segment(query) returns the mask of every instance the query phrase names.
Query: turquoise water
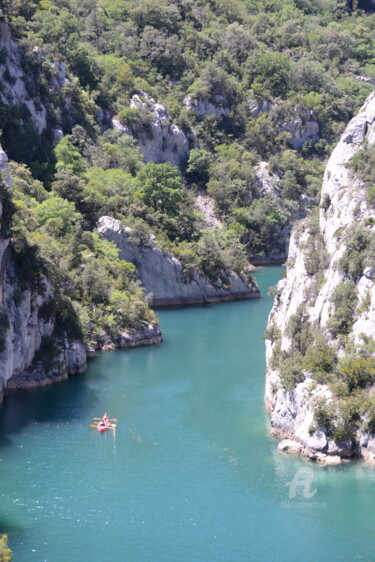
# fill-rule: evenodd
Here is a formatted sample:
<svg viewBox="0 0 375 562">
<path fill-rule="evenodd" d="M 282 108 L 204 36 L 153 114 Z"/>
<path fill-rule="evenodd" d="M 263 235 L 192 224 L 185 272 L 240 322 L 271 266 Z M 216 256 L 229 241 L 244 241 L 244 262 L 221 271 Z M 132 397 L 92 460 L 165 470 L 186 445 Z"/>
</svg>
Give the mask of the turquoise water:
<svg viewBox="0 0 375 562">
<path fill-rule="evenodd" d="M 277 441 L 268 436 L 269 421 L 263 405 L 265 363 L 263 333 L 272 298 L 265 296 L 256 300 L 163 311 L 159 313 L 165 340 L 161 346 L 102 354 L 91 363 L 87 374 L 46 389 L 10 394 L 0 410 L 0 530 L 8 533 L 16 561 L 138 562 L 215 561 L 375 560 L 375 471 L 358 464 L 323 468 L 276 452 Z M 105 410 L 118 419 L 116 432 L 99 433 L 89 427 L 93 417 L 102 415 Z M 263 293 L 280 278 L 280 267 L 260 269 L 257 275 Z M 295 498 L 290 483 L 297 477 L 307 485 L 296 488 Z"/>
</svg>

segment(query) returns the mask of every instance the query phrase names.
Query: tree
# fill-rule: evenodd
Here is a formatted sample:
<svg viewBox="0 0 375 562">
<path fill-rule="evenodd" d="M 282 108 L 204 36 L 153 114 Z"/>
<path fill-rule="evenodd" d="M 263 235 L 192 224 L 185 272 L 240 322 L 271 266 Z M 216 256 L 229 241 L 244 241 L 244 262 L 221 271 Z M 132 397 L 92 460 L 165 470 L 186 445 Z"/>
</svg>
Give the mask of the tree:
<svg viewBox="0 0 375 562">
<path fill-rule="evenodd" d="M 254 82 L 262 86 L 263 90 L 268 90 L 273 96 L 285 96 L 289 90 L 291 73 L 291 64 L 288 55 L 284 53 L 266 51 L 253 58 L 253 66 L 250 70 L 250 74 L 253 78 Z"/>
<path fill-rule="evenodd" d="M 211 155 L 207 150 L 203 150 L 194 149 L 190 151 L 186 172 L 188 177 L 191 182 L 194 182 L 206 184 L 209 178 L 209 168 L 212 163 L 212 159 Z"/>
<path fill-rule="evenodd" d="M 70 169 L 74 174 L 79 176 L 85 171 L 86 167 L 85 162 L 82 156 L 72 143 L 68 136 L 65 136 L 57 145 L 55 148 L 55 154 L 57 159 L 56 168 L 58 172 L 64 169 Z"/>
<path fill-rule="evenodd" d="M 144 199 L 145 203 L 156 211 L 172 216 L 177 214 L 182 203 L 186 202 L 186 194 L 182 189 L 182 180 L 178 168 L 173 166 L 169 163 L 161 164 L 156 164 L 150 161 L 139 173 L 137 177 L 137 182 L 141 191 L 144 195 Z"/>
<path fill-rule="evenodd" d="M 35 214 L 37 219 L 41 225 L 45 225 L 48 231 L 52 234 L 59 237 L 72 232 L 74 224 L 76 223 L 80 216 L 76 211 L 74 203 L 68 201 L 58 196 L 54 196 L 39 204 L 35 209 Z"/>
</svg>

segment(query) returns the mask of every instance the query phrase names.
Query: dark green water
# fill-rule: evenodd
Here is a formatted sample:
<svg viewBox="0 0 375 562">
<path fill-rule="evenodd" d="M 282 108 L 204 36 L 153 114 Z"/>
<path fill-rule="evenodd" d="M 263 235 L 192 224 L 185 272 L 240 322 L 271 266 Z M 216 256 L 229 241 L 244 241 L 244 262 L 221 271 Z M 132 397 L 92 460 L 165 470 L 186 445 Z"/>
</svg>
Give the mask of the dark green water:
<svg viewBox="0 0 375 562">
<path fill-rule="evenodd" d="M 8 532 L 16 561 L 139 562 L 342 560 L 375 560 L 375 471 L 358 464 L 335 467 L 320 467 L 276 452 L 277 442 L 268 436 L 268 420 L 263 403 L 265 361 L 263 333 L 272 298 L 266 296 L 257 300 L 172 310 L 159 312 L 165 341 L 161 346 L 103 354 L 92 362 L 87 374 L 47 389 L 9 395 L 0 411 L 0 531 Z M 99 433 L 90 427 L 91 419 L 105 411 L 119 419 L 116 432 Z M 263 293 L 280 278 L 280 268 L 261 269 L 257 275 Z M 308 483 L 306 489 L 299 487 L 295 498 L 290 498 L 290 483 L 296 476 Z"/>
</svg>

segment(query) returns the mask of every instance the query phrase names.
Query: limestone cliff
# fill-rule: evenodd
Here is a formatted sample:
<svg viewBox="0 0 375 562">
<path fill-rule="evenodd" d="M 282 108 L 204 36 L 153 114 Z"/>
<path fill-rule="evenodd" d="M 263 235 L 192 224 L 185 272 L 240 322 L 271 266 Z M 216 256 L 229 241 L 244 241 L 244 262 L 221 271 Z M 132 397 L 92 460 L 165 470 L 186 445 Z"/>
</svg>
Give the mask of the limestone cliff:
<svg viewBox="0 0 375 562">
<path fill-rule="evenodd" d="M 46 128 L 47 122 L 47 110 L 39 96 L 35 96 L 31 97 L 27 89 L 27 81 L 22 64 L 22 55 L 20 51 L 18 43 L 12 37 L 7 23 L 2 19 L 0 22 L 0 48 L 6 55 L 4 61 L 0 63 L 0 79 L 2 87 L 0 93 L 0 101 L 9 106 L 14 106 L 25 107 L 28 115 L 32 120 L 39 134 Z"/>
<path fill-rule="evenodd" d="M 174 165 L 179 166 L 188 155 L 191 148 L 197 148 L 197 141 L 194 133 L 192 130 L 188 136 L 174 123 L 165 107 L 143 92 L 133 96 L 130 102 L 130 108 L 139 112 L 139 120 L 133 122 L 128 124 L 124 124 L 117 118 L 113 118 L 112 123 L 113 127 L 125 133 L 135 137 L 146 162 L 164 163 L 169 162 Z"/>
<path fill-rule="evenodd" d="M 122 225 L 120 221 L 109 217 L 101 217 L 98 224 L 98 230 L 107 240 L 115 242 L 120 251 L 120 258 L 136 265 L 138 277 L 144 286 L 146 295 L 152 293 L 152 301 L 155 306 L 189 304 L 230 300 L 255 297 L 259 297 L 259 290 L 255 282 L 241 277 L 233 271 L 225 271 L 222 275 L 226 278 L 225 287 L 222 279 L 213 284 L 197 270 L 191 275 L 185 274 L 181 263 L 172 254 L 162 251 L 156 244 L 152 237 L 148 239 L 146 243 L 141 244 L 135 240 L 131 229 Z"/>
<path fill-rule="evenodd" d="M 273 434 L 296 440 L 295 449 L 313 458 L 327 462 L 340 462 L 342 457 L 360 456 L 375 461 L 375 434 L 372 428 L 373 405 L 366 409 L 359 405 L 356 416 L 340 409 L 340 405 L 352 400 L 351 391 L 342 397 L 337 389 L 345 389 L 340 377 L 340 362 L 353 355 L 353 346 L 365 348 L 375 335 L 375 314 L 374 211 L 365 185 L 352 169 L 352 157 L 375 141 L 375 96 L 371 95 L 359 113 L 349 124 L 329 160 L 323 180 L 319 217 L 309 217 L 295 226 L 291 238 L 286 278 L 278 283 L 274 305 L 269 317 L 266 335 L 267 360 L 266 403 L 270 413 Z M 374 385 L 371 381 L 366 390 L 358 389 L 364 401 L 373 399 Z M 329 412 L 333 420 L 325 419 L 322 413 Z M 331 373 L 337 373 L 336 388 L 332 381 L 336 375 Z M 284 448 L 289 449 L 291 445 L 286 443 Z"/>
<path fill-rule="evenodd" d="M 86 351 L 82 342 L 60 338 L 53 338 L 56 326 L 54 315 L 46 313 L 55 296 L 51 284 L 45 279 L 41 279 L 38 287 L 22 283 L 17 274 L 13 257 L 12 245 L 9 238 L 0 238 L 0 402 L 6 389 L 39 386 L 67 378 L 69 374 L 74 374 L 82 372 L 86 369 Z M 0 148 L 0 155 L 1 161 L 0 168 L 3 180 L 10 186 L 10 180 L 6 154 Z M 53 358 L 47 361 L 42 357 L 38 358 L 38 351 L 48 344 L 53 346 Z M 0 225 L 4 224 L 5 218 L 1 204 L 0 211 Z"/>
</svg>

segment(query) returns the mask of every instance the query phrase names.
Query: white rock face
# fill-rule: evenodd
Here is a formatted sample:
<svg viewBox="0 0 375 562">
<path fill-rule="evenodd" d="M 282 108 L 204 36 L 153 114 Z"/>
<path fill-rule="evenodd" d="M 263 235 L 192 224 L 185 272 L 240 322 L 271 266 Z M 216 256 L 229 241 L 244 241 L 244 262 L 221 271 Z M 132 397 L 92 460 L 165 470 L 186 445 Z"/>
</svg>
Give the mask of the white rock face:
<svg viewBox="0 0 375 562">
<path fill-rule="evenodd" d="M 259 162 L 255 168 L 255 175 L 256 185 L 259 192 L 259 195 L 263 197 L 267 194 L 274 198 L 280 198 L 281 192 L 280 177 L 270 171 L 268 162 Z"/>
<path fill-rule="evenodd" d="M 281 131 L 286 131 L 290 133 L 291 137 L 290 143 L 293 148 L 298 150 L 302 148 L 303 144 L 308 141 L 317 142 L 319 139 L 319 124 L 313 119 L 313 115 L 311 111 L 307 110 L 301 111 L 300 108 L 294 117 L 283 123 L 279 127 Z"/>
<path fill-rule="evenodd" d="M 208 195 L 204 193 L 199 193 L 196 198 L 196 202 L 197 206 L 203 214 L 206 228 L 211 229 L 222 229 L 223 225 L 221 221 L 217 216 L 215 212 L 215 203 L 213 198 Z"/>
<path fill-rule="evenodd" d="M 371 145 L 375 140 L 375 96 L 371 95 L 357 116 L 350 122 L 330 158 L 325 172 L 322 189 L 319 227 L 321 236 L 327 255 L 327 266 L 324 272 L 324 279 L 314 289 L 315 277 L 307 272 L 306 265 L 311 250 L 305 249 L 310 237 L 306 220 L 295 225 L 290 244 L 286 279 L 279 282 L 275 301 L 269 317 L 268 328 L 278 328 L 282 336 L 276 341 L 266 340 L 267 371 L 265 401 L 270 412 L 273 433 L 296 440 L 309 450 L 308 456 L 322 452 L 326 455 L 350 456 L 357 453 L 360 435 L 357 443 L 347 442 L 338 444 L 327 440 L 327 449 L 321 448 L 324 438 L 315 434 L 312 438 L 309 431 L 313 421 L 314 401 L 318 395 L 328 404 L 333 398 L 328 386 L 312 384 L 308 378 L 289 392 L 282 388 L 279 370 L 273 368 L 272 355 L 277 345 L 286 352 L 292 344 L 285 330 L 289 321 L 300 305 L 307 304 L 306 312 L 311 322 L 323 330 L 328 344 L 338 347 L 327 327 L 327 323 L 333 312 L 332 297 L 335 287 L 346 278 L 336 263 L 345 252 L 352 226 L 361 223 L 362 228 L 369 232 L 374 231 L 373 218 L 375 212 L 368 206 L 365 187 L 354 176 L 348 163 L 366 139 Z M 367 266 L 355 284 L 359 302 L 351 335 L 352 341 L 363 344 L 362 333 L 375 338 L 375 289 L 374 266 Z M 309 299 L 308 295 L 313 289 L 316 296 Z M 360 445 L 367 451 L 368 443 Z"/>
<path fill-rule="evenodd" d="M 41 101 L 38 97 L 31 99 L 27 91 L 25 84 L 25 77 L 21 63 L 21 54 L 17 43 L 11 36 L 8 25 L 4 21 L 0 23 L 0 48 L 5 49 L 7 53 L 7 57 L 5 63 L 0 65 L 0 79 L 2 86 L 0 94 L 0 98 L 2 102 L 8 105 L 22 105 L 26 106 L 30 113 L 31 118 L 40 134 L 46 128 L 47 120 L 47 110 Z"/>
<path fill-rule="evenodd" d="M 174 165 L 179 166 L 184 158 L 188 156 L 190 150 L 188 138 L 185 134 L 172 120 L 164 106 L 158 103 L 152 98 L 143 92 L 141 95 L 134 95 L 131 100 L 130 107 L 151 114 L 150 131 L 146 131 L 138 127 L 130 128 L 121 124 L 117 118 L 112 119 L 112 123 L 113 127 L 125 133 L 135 137 L 146 162 L 164 163 L 169 162 Z M 192 130 L 190 138 L 193 149 L 198 147 L 195 135 Z"/>
<path fill-rule="evenodd" d="M 198 117 L 209 115 L 214 115 L 216 119 L 226 115 L 230 112 L 229 107 L 227 107 L 225 98 L 221 95 L 215 95 L 212 102 L 205 100 L 199 99 L 195 99 L 191 96 L 187 96 L 183 101 L 184 104 L 187 110 L 194 111 Z"/>
<path fill-rule="evenodd" d="M 308 141 L 317 142 L 319 141 L 319 126 L 312 111 L 304 109 L 295 106 L 292 116 L 284 121 L 280 121 L 276 122 L 277 128 L 280 132 L 284 131 L 290 134 L 289 142 L 292 147 L 297 150 L 301 149 L 304 143 Z M 257 101 L 250 99 L 248 102 L 248 110 L 251 116 L 256 119 L 261 113 L 268 113 L 275 107 L 277 107 L 277 103 L 265 99 Z"/>
<path fill-rule="evenodd" d="M 86 353 L 84 345 L 80 342 L 66 343 L 60 348 L 60 352 L 50 367 L 43 366 L 42 362 L 36 363 L 35 356 L 41 345 L 43 338 L 52 336 L 54 331 L 54 321 L 40 314 L 41 309 L 45 303 L 54 297 L 52 287 L 45 281 L 43 295 L 35 293 L 24 289 L 20 303 L 15 293 L 17 289 L 17 283 L 10 258 L 7 267 L 8 273 L 2 285 L 2 303 L 1 312 L 6 314 L 9 322 L 9 328 L 6 333 L 4 349 L 0 354 L 0 371 L 1 387 L 5 389 L 29 388 L 52 383 L 67 378 L 69 374 L 75 374 L 83 372 L 86 368 Z"/>
<path fill-rule="evenodd" d="M 255 297 L 259 296 L 259 289 L 235 273 L 228 271 L 227 273 L 229 288 L 224 288 L 218 283 L 215 287 L 204 276 L 196 272 L 189 278 L 184 274 L 182 265 L 172 254 L 161 251 L 151 237 L 146 247 L 132 241 L 132 230 L 122 225 L 120 221 L 109 217 L 101 217 L 98 223 L 98 230 L 101 235 L 108 240 L 113 241 L 120 250 L 120 258 L 136 265 L 138 278 L 142 281 L 146 294 L 152 294 L 152 301 L 155 306 L 202 303 Z"/>
<path fill-rule="evenodd" d="M 272 109 L 273 105 L 273 104 L 270 100 L 264 99 L 257 101 L 251 99 L 248 103 L 248 108 L 250 115 L 254 118 L 258 117 L 261 113 L 268 112 Z"/>
</svg>

